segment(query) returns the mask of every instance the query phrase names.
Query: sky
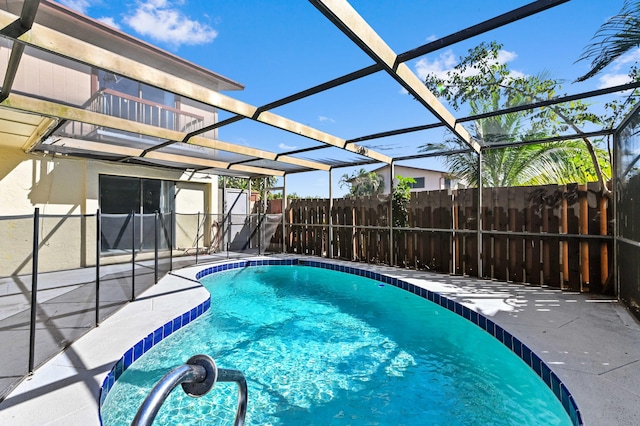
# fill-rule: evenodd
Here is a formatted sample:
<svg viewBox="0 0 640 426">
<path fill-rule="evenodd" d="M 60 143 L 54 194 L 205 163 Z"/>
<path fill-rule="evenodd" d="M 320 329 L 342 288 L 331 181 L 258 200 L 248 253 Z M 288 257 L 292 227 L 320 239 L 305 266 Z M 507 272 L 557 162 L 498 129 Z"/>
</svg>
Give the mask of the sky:
<svg viewBox="0 0 640 426">
<path fill-rule="evenodd" d="M 373 61 L 321 14 L 309 1 L 296 0 L 58 0 L 62 4 L 244 85 L 245 90 L 225 93 L 254 106 L 259 106 L 371 65 Z M 408 62 L 408 66 L 421 78 L 430 72 L 442 75 L 455 66 L 459 58 L 481 42 L 498 41 L 504 45 L 500 57 L 516 75 L 534 75 L 542 72 L 564 82 L 562 93 L 573 94 L 626 82 L 628 69 L 640 55 L 639 49 L 630 53 L 587 82 L 572 83 L 589 69 L 588 61 L 576 61 L 601 24 L 620 10 L 624 0 L 573 0 L 546 11 Z M 432 123 L 438 121 L 383 71 L 355 82 L 273 110 L 278 114 L 346 139 L 402 128 Z M 451 2 L 404 0 L 351 0 L 350 4 L 396 53 L 401 53 L 529 3 L 522 0 L 456 0 L 454 9 Z M 313 141 L 246 120 L 219 129 L 219 140 L 280 152 L 318 145 Z M 371 144 L 372 148 L 391 156 L 417 154 L 417 146 L 430 142 L 438 143 L 446 136 L 441 129 L 382 139 Z M 311 172 L 287 177 L 287 192 L 305 196 L 329 196 L 329 172 Z M 310 159 L 334 158 L 349 159 L 351 154 L 335 149 L 326 149 L 307 154 Z M 403 163 L 415 167 L 444 170 L 444 166 L 435 158 Z M 333 171 L 333 196 L 340 196 L 348 190 L 337 184 L 341 176 L 354 170 L 346 168 Z M 592 100 L 596 109 L 604 100 Z M 228 113 L 220 112 L 220 120 L 229 117 Z M 456 116 L 468 115 L 462 110 Z M 369 170 L 381 165 L 364 167 Z"/>
</svg>

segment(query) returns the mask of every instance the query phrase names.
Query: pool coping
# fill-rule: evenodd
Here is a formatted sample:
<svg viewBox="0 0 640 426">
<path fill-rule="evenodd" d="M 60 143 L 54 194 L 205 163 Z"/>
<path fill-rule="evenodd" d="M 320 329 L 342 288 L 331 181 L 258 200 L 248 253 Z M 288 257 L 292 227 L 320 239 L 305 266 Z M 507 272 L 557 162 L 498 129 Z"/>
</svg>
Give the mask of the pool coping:
<svg viewBox="0 0 640 426">
<path fill-rule="evenodd" d="M 408 291 L 432 302 L 452 312 L 476 325 L 496 339 L 528 365 L 534 373 L 538 375 L 561 403 L 573 425 L 578 426 L 584 425 L 580 411 L 572 394 L 554 371 L 533 351 L 519 339 L 487 317 L 454 300 L 416 284 L 382 273 L 356 267 L 324 261 L 296 258 L 283 259 L 263 259 L 232 261 L 205 268 L 198 272 L 195 276 L 198 280 L 206 276 L 229 270 L 259 266 L 306 266 L 332 270 L 368 278 Z M 143 338 L 125 352 L 112 368 L 105 378 L 100 390 L 99 405 L 100 410 L 110 390 L 123 372 L 141 356 L 162 340 L 199 317 L 210 308 L 211 300 L 210 298 L 190 310 L 170 320 Z M 101 424 L 103 418 L 99 412 Z"/>
</svg>

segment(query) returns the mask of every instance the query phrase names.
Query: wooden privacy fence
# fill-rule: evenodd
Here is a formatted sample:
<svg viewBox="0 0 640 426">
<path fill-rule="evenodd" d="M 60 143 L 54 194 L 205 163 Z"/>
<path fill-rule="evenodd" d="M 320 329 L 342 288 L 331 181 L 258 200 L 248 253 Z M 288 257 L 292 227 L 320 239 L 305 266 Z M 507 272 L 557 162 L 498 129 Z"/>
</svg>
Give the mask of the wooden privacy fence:
<svg viewBox="0 0 640 426">
<path fill-rule="evenodd" d="M 478 262 L 481 262 L 483 278 L 550 286 L 567 290 L 602 292 L 610 291 L 612 252 L 612 214 L 606 199 L 599 194 L 597 183 L 586 185 L 579 184 L 494 188 L 482 188 L 481 230 L 478 230 L 478 202 L 477 189 L 445 190 L 412 193 L 406 227 L 390 229 L 390 203 L 387 196 L 334 199 L 332 211 L 328 199 L 291 199 L 286 210 L 286 250 L 290 252 L 406 267 L 461 275 L 478 276 Z"/>
</svg>

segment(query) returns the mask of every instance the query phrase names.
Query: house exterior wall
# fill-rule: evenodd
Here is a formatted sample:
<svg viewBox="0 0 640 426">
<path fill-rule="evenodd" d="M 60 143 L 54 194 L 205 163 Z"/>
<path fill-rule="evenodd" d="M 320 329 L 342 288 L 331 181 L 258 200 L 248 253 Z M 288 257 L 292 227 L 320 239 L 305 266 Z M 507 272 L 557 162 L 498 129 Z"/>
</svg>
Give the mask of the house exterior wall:
<svg viewBox="0 0 640 426">
<path fill-rule="evenodd" d="M 419 178 L 424 178 L 425 183 L 424 188 L 412 188 L 410 192 L 416 192 L 434 190 L 445 189 L 444 180 L 446 176 L 446 172 L 443 172 L 398 166 L 395 166 L 395 175 L 394 177 L 399 175 L 404 177 Z M 379 175 L 383 177 L 384 183 L 384 194 L 390 194 L 390 166 L 386 166 L 382 168 L 374 171 Z"/>
<path fill-rule="evenodd" d="M 91 97 L 91 67 L 58 57 L 47 53 L 39 52 L 34 49 L 27 49 L 23 55 L 11 90 L 40 96 L 49 99 L 53 99 L 74 105 L 83 105 Z M 0 42 L 0 56 L 8 58 L 10 51 L 5 43 Z"/>
<path fill-rule="evenodd" d="M 95 217 L 82 217 L 83 214 L 94 215 L 99 207 L 99 175 L 104 174 L 176 181 L 175 209 L 177 213 L 212 212 L 213 206 L 217 206 L 217 178 L 195 181 L 189 174 L 179 171 L 69 157 L 29 154 L 16 149 L 0 148 L 0 193 L 2 197 L 0 204 L 0 240 L 5 248 L 10 241 L 12 250 L 3 250 L 0 259 L 0 276 L 30 273 L 33 238 L 33 214 L 36 207 L 41 210 L 40 231 L 39 272 L 77 268 L 95 264 L 95 247 L 96 225 Z M 190 247 L 191 241 L 186 240 L 176 233 L 176 247 Z M 24 214 L 25 218 L 14 218 Z"/>
<path fill-rule="evenodd" d="M 85 213 L 84 202 L 85 165 L 83 160 L 73 160 L 60 157 L 54 157 L 42 155 L 29 155 L 17 149 L 4 148 L 0 146 L 0 192 L 2 196 L 0 211 L 0 216 L 33 214 L 34 208 L 39 207 L 42 214 L 78 214 Z"/>
<path fill-rule="evenodd" d="M 217 184 L 207 184 L 192 182 L 177 181 L 176 184 L 176 194 L 175 198 L 176 214 L 175 237 L 175 247 L 187 250 L 187 249 L 209 244 L 210 236 L 208 232 L 203 232 L 204 229 L 210 229 L 211 217 L 205 214 L 215 212 L 212 207 L 217 205 Z M 211 182 L 217 182 L 217 178 L 213 176 Z M 202 233 L 202 237 L 198 236 L 198 231 Z M 212 204 L 212 199 L 216 200 L 215 204 Z"/>
<path fill-rule="evenodd" d="M 18 149 L 7 147 L 0 142 L 0 193 L 3 199 L 0 203 L 0 239 L 5 242 L 11 241 L 11 251 L 3 249 L 0 261 L 0 276 L 30 273 L 33 244 L 33 220 L 29 218 L 2 219 L 7 216 L 31 216 L 37 206 L 41 211 L 40 225 L 39 272 L 77 268 L 95 264 L 96 218 L 78 215 L 94 215 L 99 207 L 99 176 L 103 174 L 175 181 L 177 190 L 175 204 L 177 213 L 211 212 L 217 204 L 217 191 L 211 191 L 212 184 L 217 186 L 217 178 L 195 183 L 183 171 L 35 153 L 27 154 Z M 73 105 L 85 106 L 97 87 L 91 67 L 28 48 L 22 58 L 12 89 Z M 200 126 L 214 123 L 217 119 L 216 109 L 187 100 L 178 104 L 184 111 L 204 117 L 204 121 Z M 190 247 L 193 239 L 189 233 L 177 230 L 191 228 L 186 224 L 176 228 L 176 247 Z M 0 59 L 8 60 L 11 44 L 5 39 L 0 39 Z M 72 128 L 79 135 L 82 128 L 83 134 L 95 129 L 94 125 L 78 125 Z M 215 137 L 215 130 L 205 136 Z M 104 261 L 118 261 L 114 257 Z"/>
</svg>

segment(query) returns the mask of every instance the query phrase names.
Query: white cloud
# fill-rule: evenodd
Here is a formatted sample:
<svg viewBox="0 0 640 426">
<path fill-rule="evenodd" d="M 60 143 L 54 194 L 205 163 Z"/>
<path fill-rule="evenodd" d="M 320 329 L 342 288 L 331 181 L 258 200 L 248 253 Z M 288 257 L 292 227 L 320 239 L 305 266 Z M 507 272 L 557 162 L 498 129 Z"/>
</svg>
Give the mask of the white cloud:
<svg viewBox="0 0 640 426">
<path fill-rule="evenodd" d="M 318 119 L 320 122 L 324 122 L 335 123 L 335 120 L 329 117 L 323 116 L 319 116 Z"/>
<path fill-rule="evenodd" d="M 281 143 L 277 146 L 281 149 L 284 150 L 292 150 L 297 148 L 297 146 L 289 146 L 283 143 Z"/>
<path fill-rule="evenodd" d="M 640 48 L 636 48 L 636 49 L 621 56 L 615 60 L 612 64 L 612 70 L 617 72 L 621 70 L 625 66 L 628 64 L 633 63 L 640 61 Z"/>
<path fill-rule="evenodd" d="M 195 45 L 209 43 L 217 36 L 217 32 L 211 27 L 196 20 L 191 19 L 182 13 L 179 6 L 185 2 L 181 0 L 175 1 L 161 0 L 137 1 L 137 7 L 133 14 L 123 20 L 136 31 L 157 41 L 164 42 L 176 48 L 183 44 L 190 45 Z"/>
<path fill-rule="evenodd" d="M 627 70 L 628 65 L 632 65 L 640 61 L 640 48 L 637 48 L 623 55 L 618 58 L 610 65 L 610 69 L 612 72 L 604 74 L 598 77 L 599 83 L 598 87 L 599 89 L 611 87 L 631 82 L 631 78 L 625 73 L 620 71 Z"/>
<path fill-rule="evenodd" d="M 59 3 L 69 8 L 79 12 L 86 15 L 88 10 L 92 5 L 90 0 L 59 0 Z"/>
<path fill-rule="evenodd" d="M 451 70 L 457 63 L 457 59 L 451 50 L 447 50 L 439 55 L 437 58 L 431 61 L 427 58 L 420 59 L 415 65 L 416 72 L 423 81 L 427 75 L 435 75 L 442 78 L 446 77 L 446 73 Z"/>
<path fill-rule="evenodd" d="M 515 79 L 519 78 L 523 78 L 527 76 L 526 74 L 516 70 L 510 70 L 510 71 L 509 75 L 513 78 Z"/>
<path fill-rule="evenodd" d="M 427 42 L 431 42 L 437 40 L 437 36 L 433 34 L 431 35 L 427 37 L 426 37 L 425 41 Z"/>
<path fill-rule="evenodd" d="M 504 50 L 499 50 L 498 55 L 497 61 L 502 64 L 505 63 L 512 61 L 517 58 L 518 55 L 514 52 L 512 52 Z"/>
<path fill-rule="evenodd" d="M 453 70 L 458 63 L 458 59 L 454 54 L 452 50 L 447 50 L 439 55 L 437 58 L 431 61 L 427 58 L 420 59 L 415 65 L 415 70 L 419 77 L 423 80 L 429 75 L 436 75 L 437 77 L 445 79 L 447 77 L 447 73 Z M 500 50 L 498 54 L 497 62 L 503 64 L 515 60 L 518 55 L 514 52 L 504 50 Z M 515 78 L 522 77 L 526 74 L 516 70 L 511 70 L 511 76 Z M 463 76 L 469 76 L 477 74 L 478 70 L 468 70 Z"/>
<path fill-rule="evenodd" d="M 599 89 L 612 87 L 618 85 L 629 83 L 632 79 L 626 74 L 612 74 L 608 73 L 603 75 L 598 78 L 600 83 L 598 86 Z"/>
<path fill-rule="evenodd" d="M 120 29 L 120 27 L 115 21 L 112 17 L 100 17 L 102 18 L 98 18 L 97 21 L 101 22 L 107 25 L 117 29 Z"/>
</svg>

